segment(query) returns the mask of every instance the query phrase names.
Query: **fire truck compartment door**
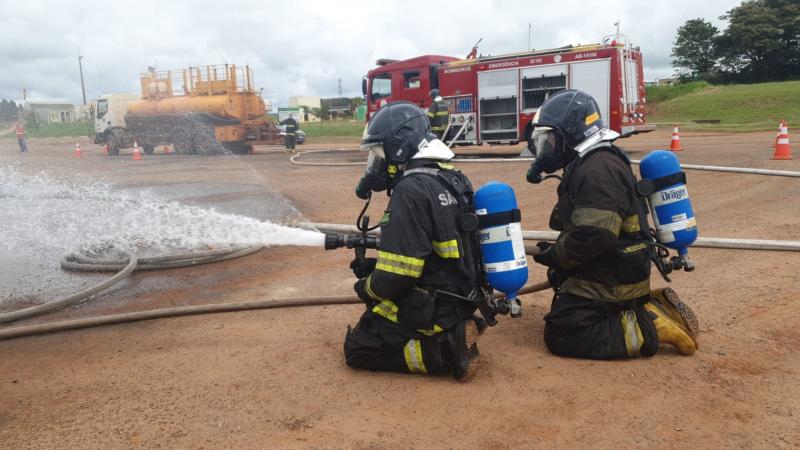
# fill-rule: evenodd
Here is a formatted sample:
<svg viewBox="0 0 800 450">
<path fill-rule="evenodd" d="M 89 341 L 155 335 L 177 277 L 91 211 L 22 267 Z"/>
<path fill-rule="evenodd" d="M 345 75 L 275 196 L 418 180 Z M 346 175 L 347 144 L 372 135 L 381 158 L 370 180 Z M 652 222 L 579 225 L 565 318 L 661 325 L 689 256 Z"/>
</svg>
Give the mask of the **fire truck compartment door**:
<svg viewBox="0 0 800 450">
<path fill-rule="evenodd" d="M 566 75 L 567 71 L 567 67 L 564 63 L 560 65 L 541 66 L 526 68 L 522 70 L 522 78 L 530 78 L 553 77 Z"/>
<path fill-rule="evenodd" d="M 570 88 L 582 90 L 594 97 L 600 108 L 600 112 L 604 122 L 608 127 L 609 123 L 610 87 L 610 60 L 606 59 L 571 64 Z"/>
<path fill-rule="evenodd" d="M 479 99 L 487 98 L 510 97 L 517 95 L 518 73 L 518 69 L 512 69 L 508 70 L 504 70 L 488 72 L 480 72 L 478 75 L 478 87 Z"/>
</svg>

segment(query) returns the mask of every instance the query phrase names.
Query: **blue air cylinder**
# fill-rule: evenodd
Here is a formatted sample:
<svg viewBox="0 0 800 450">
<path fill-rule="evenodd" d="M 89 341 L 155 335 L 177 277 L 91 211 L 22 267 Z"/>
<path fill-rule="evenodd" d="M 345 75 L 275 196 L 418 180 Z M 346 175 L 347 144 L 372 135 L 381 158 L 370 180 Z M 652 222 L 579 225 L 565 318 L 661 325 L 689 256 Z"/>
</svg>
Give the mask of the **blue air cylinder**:
<svg viewBox="0 0 800 450">
<path fill-rule="evenodd" d="M 696 221 L 686 186 L 685 174 L 681 169 L 678 158 L 672 152 L 663 150 L 656 150 L 651 152 L 643 158 L 640 164 L 641 179 L 650 179 L 655 184 L 655 192 L 648 197 L 658 242 L 677 251 L 680 256 L 685 256 L 688 252 L 687 248 L 696 240 L 698 233 Z"/>
<path fill-rule="evenodd" d="M 479 188 L 475 194 L 475 207 L 479 220 L 479 233 L 484 266 L 488 281 L 491 287 L 505 294 L 513 317 L 521 315 L 521 307 L 516 295 L 520 288 L 524 286 L 528 278 L 528 269 L 520 221 L 521 217 L 513 189 L 505 183 L 492 181 Z"/>
</svg>

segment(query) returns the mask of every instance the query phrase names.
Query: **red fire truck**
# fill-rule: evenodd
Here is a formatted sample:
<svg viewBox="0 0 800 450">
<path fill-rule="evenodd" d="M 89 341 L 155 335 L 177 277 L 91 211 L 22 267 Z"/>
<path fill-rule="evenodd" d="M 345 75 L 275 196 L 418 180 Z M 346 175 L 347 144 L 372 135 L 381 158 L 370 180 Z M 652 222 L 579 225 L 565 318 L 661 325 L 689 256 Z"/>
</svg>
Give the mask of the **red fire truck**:
<svg viewBox="0 0 800 450">
<path fill-rule="evenodd" d="M 625 136 L 654 130 L 655 126 L 646 124 L 644 112 L 645 98 L 642 55 L 639 47 L 632 47 L 623 34 L 604 37 L 602 44 L 572 46 L 504 55 L 475 57 L 476 47 L 466 59 L 436 55 L 426 55 L 402 61 L 381 59 L 376 62 L 378 67 L 368 72 L 362 82 L 362 89 L 368 104 L 367 120 L 384 102 L 407 100 L 426 108 L 430 105 L 429 90 L 438 87 L 443 98 L 449 103 L 450 121 L 447 141 L 454 140 L 458 144 L 502 143 L 515 144 L 530 138 L 530 123 L 539 106 L 553 93 L 566 89 L 580 89 L 595 97 L 600 107 L 602 116 L 610 128 Z"/>
</svg>

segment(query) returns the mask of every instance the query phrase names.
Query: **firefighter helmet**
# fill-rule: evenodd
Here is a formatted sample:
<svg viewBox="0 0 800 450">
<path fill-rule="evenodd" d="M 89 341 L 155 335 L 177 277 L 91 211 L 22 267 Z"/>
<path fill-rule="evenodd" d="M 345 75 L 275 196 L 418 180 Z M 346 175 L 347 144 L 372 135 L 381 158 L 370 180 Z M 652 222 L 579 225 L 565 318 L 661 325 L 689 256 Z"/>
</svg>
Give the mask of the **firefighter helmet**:
<svg viewBox="0 0 800 450">
<path fill-rule="evenodd" d="M 419 150 L 419 146 L 423 140 L 431 140 L 436 138 L 431 133 L 430 124 L 424 112 L 414 104 L 406 101 L 396 101 L 388 104 L 377 111 L 372 117 L 362 138 L 362 150 L 375 150 L 381 158 L 385 159 L 388 164 L 398 165 L 408 162 Z"/>
<path fill-rule="evenodd" d="M 434 100 L 438 97 L 440 97 L 440 93 L 439 89 L 433 88 L 429 93 L 429 97 L 433 100 Z"/>
<path fill-rule="evenodd" d="M 535 183 L 542 182 L 541 172 L 551 173 L 563 168 L 571 161 L 577 157 L 582 149 L 581 144 L 594 142 L 605 128 L 597 103 L 591 96 L 584 92 L 577 90 L 566 90 L 557 93 L 548 99 L 538 110 L 532 124 L 533 128 L 531 138 L 536 159 L 528 173 L 528 181 Z M 587 141 L 591 136 L 593 141 Z"/>
<path fill-rule="evenodd" d="M 546 127 L 558 129 L 564 139 L 566 146 L 573 149 L 590 136 L 605 127 L 598 105 L 594 98 L 582 91 L 576 90 L 565 90 L 557 93 L 551 97 L 539 108 L 533 127 Z"/>
</svg>

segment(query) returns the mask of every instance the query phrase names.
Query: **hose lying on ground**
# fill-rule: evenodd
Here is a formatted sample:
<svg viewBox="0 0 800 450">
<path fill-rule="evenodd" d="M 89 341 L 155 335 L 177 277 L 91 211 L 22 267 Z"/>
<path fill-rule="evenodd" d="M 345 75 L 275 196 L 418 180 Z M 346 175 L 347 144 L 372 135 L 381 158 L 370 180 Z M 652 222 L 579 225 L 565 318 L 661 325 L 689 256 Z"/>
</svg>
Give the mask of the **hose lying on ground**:
<svg viewBox="0 0 800 450">
<path fill-rule="evenodd" d="M 18 327 L 0 330 L 0 340 L 16 338 L 47 333 L 72 330 L 138 321 L 192 315 L 276 308 L 351 304 L 358 304 L 363 302 L 356 296 L 338 296 L 328 297 L 254 301 L 250 302 L 196 305 L 119 314 Z M 546 282 L 526 285 L 517 294 L 523 295 L 546 290 L 551 286 Z"/>
<path fill-rule="evenodd" d="M 772 240 L 744 239 L 724 238 L 702 237 L 698 237 L 691 247 L 723 248 L 726 249 L 749 250 L 760 250 L 789 251 L 800 252 L 800 241 Z M 300 228 L 341 233 L 360 233 L 360 231 L 353 225 L 296 221 L 292 225 Z M 558 237 L 558 232 L 552 231 L 523 231 L 522 234 L 524 240 L 534 240 L 553 241 Z M 371 234 L 379 234 L 381 230 L 377 229 L 371 232 Z"/>
<path fill-rule="evenodd" d="M 99 259 L 76 253 L 65 256 L 61 262 L 61 267 L 66 270 L 97 272 L 106 271 L 118 271 L 114 276 L 88 289 L 62 299 L 11 312 L 0 314 L 0 323 L 4 323 L 28 318 L 48 312 L 74 305 L 114 285 L 126 277 L 135 270 L 150 270 L 192 266 L 202 264 L 227 260 L 248 255 L 261 250 L 264 246 L 238 247 L 222 250 L 213 250 L 167 256 L 150 257 L 137 259 L 134 255 L 127 254 L 123 259 Z"/>
<path fill-rule="evenodd" d="M 681 169 L 733 173 L 743 173 L 757 175 L 779 176 L 786 177 L 800 177 L 800 172 L 793 171 L 753 168 L 684 164 L 680 164 Z M 320 153 L 342 150 L 329 150 L 315 150 L 303 152 L 295 154 L 290 158 L 290 162 L 295 165 L 316 166 L 364 166 L 366 159 L 362 162 L 301 161 L 297 158 L 305 154 Z M 496 163 L 519 162 L 532 162 L 536 158 L 528 157 L 514 157 L 506 158 L 500 157 L 496 158 L 492 157 L 484 158 L 457 158 L 451 159 L 451 162 L 458 163 Z M 641 160 L 631 160 L 631 164 L 640 164 Z"/>
<path fill-rule="evenodd" d="M 0 315 L 0 323 L 23 319 L 73 305 L 115 284 L 126 277 L 135 270 L 146 270 L 181 267 L 225 260 L 248 255 L 261 250 L 263 246 L 241 247 L 223 250 L 214 250 L 138 259 L 132 255 L 126 255 L 124 260 L 119 259 L 115 260 L 99 259 L 73 253 L 62 260 L 61 265 L 66 270 L 95 271 L 119 271 L 114 276 L 91 288 L 80 292 L 64 299 Z M 363 302 L 356 296 L 336 296 L 330 297 L 292 299 L 276 299 L 250 302 L 195 305 L 119 314 L 18 327 L 0 330 L 0 340 L 53 332 L 64 331 L 137 321 L 191 315 L 275 308 L 348 304 L 357 304 Z M 517 294 L 521 295 L 542 291 L 550 287 L 548 281 L 542 283 L 525 285 Z M 534 245 L 526 245 L 526 253 L 532 255 L 538 253 L 539 249 Z M 494 297 L 499 297 L 503 294 L 496 293 Z"/>
</svg>

